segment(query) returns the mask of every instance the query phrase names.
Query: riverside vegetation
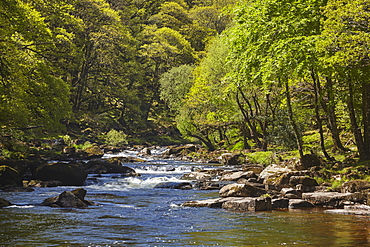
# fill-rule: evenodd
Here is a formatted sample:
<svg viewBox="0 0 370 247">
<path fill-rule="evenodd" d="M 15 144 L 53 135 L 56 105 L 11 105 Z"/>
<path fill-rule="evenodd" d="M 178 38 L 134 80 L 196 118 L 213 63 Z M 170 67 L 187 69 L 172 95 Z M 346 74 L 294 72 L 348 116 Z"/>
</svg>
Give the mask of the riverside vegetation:
<svg viewBox="0 0 370 247">
<path fill-rule="evenodd" d="M 351 180 L 360 181 L 357 187 L 366 188 L 369 179 L 370 145 L 370 85 L 369 81 L 370 7 L 367 1 L 312 0 L 308 1 L 258 0 L 235 1 L 231 0 L 122 1 L 118 0 L 65 0 L 61 1 L 5 0 L 0 2 L 0 96 L 0 137 L 2 164 L 1 169 L 2 185 L 23 185 L 20 181 L 26 173 L 25 167 L 38 170 L 38 162 L 67 156 L 74 157 L 102 155 L 101 151 L 109 151 L 109 146 L 181 144 L 191 142 L 201 144 L 204 148 L 188 152 L 186 158 L 214 160 L 222 153 L 237 153 L 251 162 L 267 166 L 273 163 L 282 163 L 295 157 L 304 165 L 314 158 L 321 161 L 310 166 L 310 175 L 330 190 L 338 190 L 344 182 Z M 15 159 L 28 165 L 11 165 Z M 7 181 L 9 177 L 16 178 L 15 183 Z"/>
</svg>

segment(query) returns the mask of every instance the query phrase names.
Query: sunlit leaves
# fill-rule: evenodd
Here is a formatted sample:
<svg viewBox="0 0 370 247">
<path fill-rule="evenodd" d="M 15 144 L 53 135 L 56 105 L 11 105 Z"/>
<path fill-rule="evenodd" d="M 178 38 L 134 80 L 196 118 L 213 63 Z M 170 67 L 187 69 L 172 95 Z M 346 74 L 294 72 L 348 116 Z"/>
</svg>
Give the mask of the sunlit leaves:
<svg viewBox="0 0 370 247">
<path fill-rule="evenodd" d="M 1 67 L 0 82 L 1 80 L 0 90 L 1 100 L 0 105 L 1 125 L 7 128 L 15 128 L 24 127 L 28 125 L 41 125 L 48 130 L 55 130 L 60 128 L 60 120 L 66 117 L 70 109 L 68 103 L 69 92 L 68 87 L 65 82 L 58 78 L 54 73 L 56 71 L 50 63 L 50 51 L 55 48 L 53 33 L 45 19 L 40 12 L 33 7 L 32 2 L 26 3 L 25 1 L 13 0 L 1 1 L 0 6 L 0 24 L 3 30 L 0 34 Z"/>
<path fill-rule="evenodd" d="M 362 0 L 356 0 L 354 1 L 328 1 L 328 5 L 324 9 L 324 14 L 326 17 L 323 27 L 322 41 L 319 45 L 319 48 L 324 49 L 326 53 L 325 61 L 333 66 L 350 67 L 361 67 L 370 65 L 370 60 L 369 56 L 370 52 L 369 48 L 370 42 L 370 11 L 368 1 Z"/>
</svg>

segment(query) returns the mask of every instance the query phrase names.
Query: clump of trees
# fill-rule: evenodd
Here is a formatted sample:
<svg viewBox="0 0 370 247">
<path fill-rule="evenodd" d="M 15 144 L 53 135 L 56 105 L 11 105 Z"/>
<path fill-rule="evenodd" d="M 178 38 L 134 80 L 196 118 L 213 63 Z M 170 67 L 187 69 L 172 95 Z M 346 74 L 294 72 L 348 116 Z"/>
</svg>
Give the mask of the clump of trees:
<svg viewBox="0 0 370 247">
<path fill-rule="evenodd" d="M 247 0 L 243 1 L 223 0 L 61 0 L 5 0 L 0 2 L 0 112 L 1 136 L 11 135 L 16 130 L 25 133 L 30 129 L 51 133 L 63 130 L 64 126 L 72 127 L 73 123 L 102 132 L 113 129 L 129 134 L 139 133 L 160 125 L 170 125 L 174 123 L 184 136 L 201 141 L 210 151 L 220 147 L 247 149 L 297 149 L 301 157 L 308 151 L 320 151 L 328 159 L 332 159 L 328 148 L 345 152 L 348 148 L 343 141 L 352 139 L 362 160 L 370 160 L 370 107 L 369 56 L 370 36 L 369 32 L 370 6 L 366 0 L 343 1 L 335 0 Z M 316 133 L 317 146 L 308 145 L 308 139 Z"/>
<path fill-rule="evenodd" d="M 31 130 L 38 134 L 46 133 L 51 134 L 78 125 L 82 128 L 88 128 L 102 132 L 114 129 L 132 134 L 154 128 L 152 121 L 168 113 L 160 95 L 160 79 L 163 74 L 175 67 L 195 64 L 204 52 L 204 47 L 210 38 L 225 29 L 229 18 L 220 11 L 224 4 L 212 1 L 199 1 L 131 0 L 127 1 L 113 0 L 5 0 L 0 2 L 0 99 L 0 112 L 1 136 L 14 135 L 15 130 L 22 132 L 20 136 L 30 134 L 22 130 Z"/>
<path fill-rule="evenodd" d="M 369 28 L 370 6 L 367 1 L 326 1 L 314 0 L 310 1 L 256 0 L 254 1 L 242 1 L 233 8 L 233 21 L 231 26 L 215 38 L 212 44 L 207 47 L 207 54 L 194 70 L 194 83 L 183 100 L 183 107 L 178 110 L 178 125 L 183 134 L 197 138 L 211 149 L 221 146 L 226 143 L 245 148 L 253 147 L 263 150 L 276 147 L 297 148 L 301 157 L 308 151 L 318 151 L 316 147 L 308 147 L 305 142 L 309 133 L 317 132 L 320 151 L 329 159 L 333 158 L 327 152 L 328 142 L 334 150 L 347 151 L 341 136 L 350 132 L 362 160 L 370 160 L 369 111 L 370 88 L 369 73 Z M 239 138 L 239 144 L 231 143 Z"/>
</svg>

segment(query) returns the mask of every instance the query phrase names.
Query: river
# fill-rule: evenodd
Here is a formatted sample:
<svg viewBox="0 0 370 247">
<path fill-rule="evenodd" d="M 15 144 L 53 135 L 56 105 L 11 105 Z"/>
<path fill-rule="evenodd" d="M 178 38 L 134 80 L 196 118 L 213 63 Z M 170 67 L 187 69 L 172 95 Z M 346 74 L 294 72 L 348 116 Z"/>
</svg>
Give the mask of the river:
<svg viewBox="0 0 370 247">
<path fill-rule="evenodd" d="M 0 197 L 7 199 L 16 205 L 0 209 L 0 246 L 370 246 L 370 217 L 329 214 L 322 209 L 304 210 L 286 210 L 266 212 L 238 212 L 206 208 L 192 208 L 179 206 L 186 201 L 218 197 L 218 191 L 184 190 L 154 188 L 155 185 L 165 181 L 180 181 L 182 175 L 189 172 L 195 167 L 210 166 L 171 160 L 151 159 L 144 163 L 135 163 L 123 164 L 133 168 L 143 176 L 135 178 L 114 178 L 114 174 L 106 174 L 93 182 L 89 182 L 84 187 L 87 191 L 86 199 L 100 204 L 83 209 L 53 208 L 38 205 L 45 199 L 57 195 L 66 190 L 72 190 L 78 187 L 35 188 L 34 192 L 0 192 Z"/>
</svg>

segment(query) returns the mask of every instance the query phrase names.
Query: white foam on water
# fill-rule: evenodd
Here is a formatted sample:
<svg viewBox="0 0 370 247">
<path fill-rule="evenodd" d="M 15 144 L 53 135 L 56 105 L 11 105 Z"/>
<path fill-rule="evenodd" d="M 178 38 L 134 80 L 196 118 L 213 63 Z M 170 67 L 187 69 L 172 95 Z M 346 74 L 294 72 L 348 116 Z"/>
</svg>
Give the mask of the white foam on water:
<svg viewBox="0 0 370 247">
<path fill-rule="evenodd" d="M 36 206 L 31 205 L 12 205 L 7 207 L 8 208 L 32 208 Z"/>
<path fill-rule="evenodd" d="M 142 179 L 137 177 L 130 177 L 117 179 L 106 183 L 101 185 L 91 185 L 87 187 L 90 188 L 100 190 L 109 190 L 122 191 L 126 191 L 134 189 L 152 189 L 157 185 L 164 182 L 184 182 L 184 180 L 181 180 L 175 177 L 166 177 L 162 176 L 164 177 L 150 177 L 146 179 Z"/>
<path fill-rule="evenodd" d="M 192 171 L 190 166 L 185 166 L 187 165 L 182 166 L 162 165 L 163 166 L 153 165 L 145 165 L 147 166 L 135 167 L 133 168 L 137 173 L 142 174 L 177 174 L 188 173 Z"/>
</svg>

